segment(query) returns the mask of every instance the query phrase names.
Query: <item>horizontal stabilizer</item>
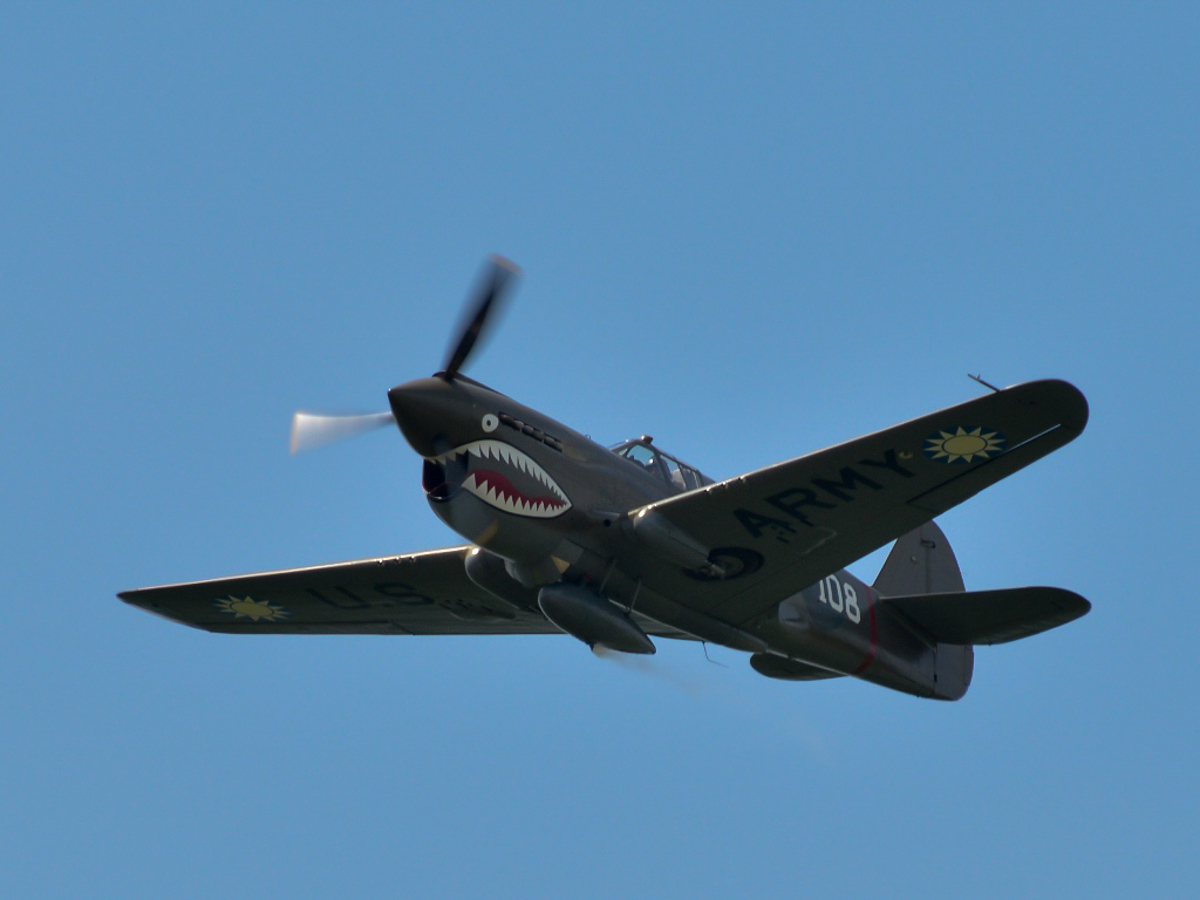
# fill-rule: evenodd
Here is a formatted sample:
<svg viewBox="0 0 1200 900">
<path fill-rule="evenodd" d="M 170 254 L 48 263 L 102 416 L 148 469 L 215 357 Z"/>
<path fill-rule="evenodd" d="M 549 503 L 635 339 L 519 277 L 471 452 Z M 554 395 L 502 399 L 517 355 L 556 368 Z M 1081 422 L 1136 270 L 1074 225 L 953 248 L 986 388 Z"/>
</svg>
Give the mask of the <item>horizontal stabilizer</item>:
<svg viewBox="0 0 1200 900">
<path fill-rule="evenodd" d="M 939 642 L 964 645 L 998 644 L 1025 638 L 1064 624 L 1082 616 L 1091 609 L 1091 603 L 1069 590 L 1047 587 L 1027 587 L 1010 589 L 913 595 L 883 598 L 882 603 L 900 611 Z"/>
</svg>

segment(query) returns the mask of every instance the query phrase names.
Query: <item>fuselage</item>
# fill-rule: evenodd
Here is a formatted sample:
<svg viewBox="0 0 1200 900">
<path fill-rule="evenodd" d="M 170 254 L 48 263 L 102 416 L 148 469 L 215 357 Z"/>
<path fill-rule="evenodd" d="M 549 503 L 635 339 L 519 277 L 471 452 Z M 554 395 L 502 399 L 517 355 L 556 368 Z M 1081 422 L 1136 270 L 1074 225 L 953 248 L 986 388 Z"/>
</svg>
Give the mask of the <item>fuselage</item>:
<svg viewBox="0 0 1200 900">
<path fill-rule="evenodd" d="M 802 680 L 848 674 L 914 694 L 955 699 L 953 686 L 970 679 L 970 648 L 950 648 L 929 642 L 881 601 L 878 593 L 846 571 L 833 572 L 819 582 L 780 597 L 778 605 L 755 623 L 734 625 L 688 607 L 685 598 L 664 595 L 645 585 L 648 566 L 664 562 L 699 571 L 708 563 L 708 549 L 694 545 L 677 529 L 665 530 L 637 512 L 651 503 L 713 482 L 658 450 L 647 438 L 624 445 L 621 455 L 547 416 L 466 377 L 433 376 L 393 388 L 388 395 L 397 424 L 412 448 L 424 458 L 422 485 L 431 508 L 450 528 L 481 549 L 467 571 L 481 586 L 509 604 L 536 608 L 539 589 L 560 583 L 584 587 L 629 614 L 649 632 L 712 642 L 755 653 L 751 663 L 764 675 Z M 719 566 L 706 577 L 722 577 Z"/>
</svg>

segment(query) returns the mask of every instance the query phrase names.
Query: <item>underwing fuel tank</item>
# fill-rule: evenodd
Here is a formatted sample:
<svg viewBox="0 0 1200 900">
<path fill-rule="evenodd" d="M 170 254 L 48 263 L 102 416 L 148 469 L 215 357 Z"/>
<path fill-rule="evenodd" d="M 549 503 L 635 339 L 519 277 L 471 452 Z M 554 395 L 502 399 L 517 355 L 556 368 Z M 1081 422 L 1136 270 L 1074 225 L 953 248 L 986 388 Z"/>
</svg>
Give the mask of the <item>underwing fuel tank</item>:
<svg viewBox="0 0 1200 900">
<path fill-rule="evenodd" d="M 557 627 L 594 648 L 598 646 L 627 653 L 654 654 L 657 650 L 647 635 L 622 611 L 606 600 L 585 588 L 575 585 L 560 583 L 541 588 L 538 597 L 538 603 L 544 615 Z"/>
</svg>

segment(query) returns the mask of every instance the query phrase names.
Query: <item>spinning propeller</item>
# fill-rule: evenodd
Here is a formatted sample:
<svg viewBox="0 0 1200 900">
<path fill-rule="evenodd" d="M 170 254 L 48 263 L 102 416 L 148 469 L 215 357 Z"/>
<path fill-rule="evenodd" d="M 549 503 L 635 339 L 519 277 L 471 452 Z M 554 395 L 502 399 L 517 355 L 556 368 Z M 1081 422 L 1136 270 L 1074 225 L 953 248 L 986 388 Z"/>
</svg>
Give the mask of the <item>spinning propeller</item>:
<svg viewBox="0 0 1200 900">
<path fill-rule="evenodd" d="M 455 333 L 456 337 L 449 346 L 443 367 L 436 375 L 451 381 L 465 366 L 473 353 L 479 349 L 503 312 L 511 285 L 520 271 L 516 264 L 494 253 L 488 258 L 476 289 L 469 297 Z M 392 412 L 385 412 L 356 415 L 328 415 L 298 411 L 293 415 L 290 450 L 294 454 L 348 438 L 397 423 Z"/>
</svg>

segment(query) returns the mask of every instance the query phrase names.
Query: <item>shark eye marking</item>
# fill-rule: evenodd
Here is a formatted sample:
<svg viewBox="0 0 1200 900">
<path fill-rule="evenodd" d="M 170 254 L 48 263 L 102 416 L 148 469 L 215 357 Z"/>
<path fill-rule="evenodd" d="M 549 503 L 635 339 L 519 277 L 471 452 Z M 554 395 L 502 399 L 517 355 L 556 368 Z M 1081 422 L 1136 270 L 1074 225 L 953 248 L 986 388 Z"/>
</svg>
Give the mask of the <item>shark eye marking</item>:
<svg viewBox="0 0 1200 900">
<path fill-rule="evenodd" d="M 489 433 L 495 431 L 499 424 L 499 419 L 493 414 L 490 413 L 483 416 L 481 423 L 481 426 L 484 432 Z"/>
<path fill-rule="evenodd" d="M 427 494 L 439 500 L 449 500 L 461 488 L 489 505 L 511 514 L 532 518 L 555 518 L 571 508 L 571 502 L 554 480 L 537 462 L 515 447 L 497 440 L 484 439 L 461 446 L 447 453 L 427 461 L 447 483 L 431 491 L 427 486 Z"/>
</svg>

